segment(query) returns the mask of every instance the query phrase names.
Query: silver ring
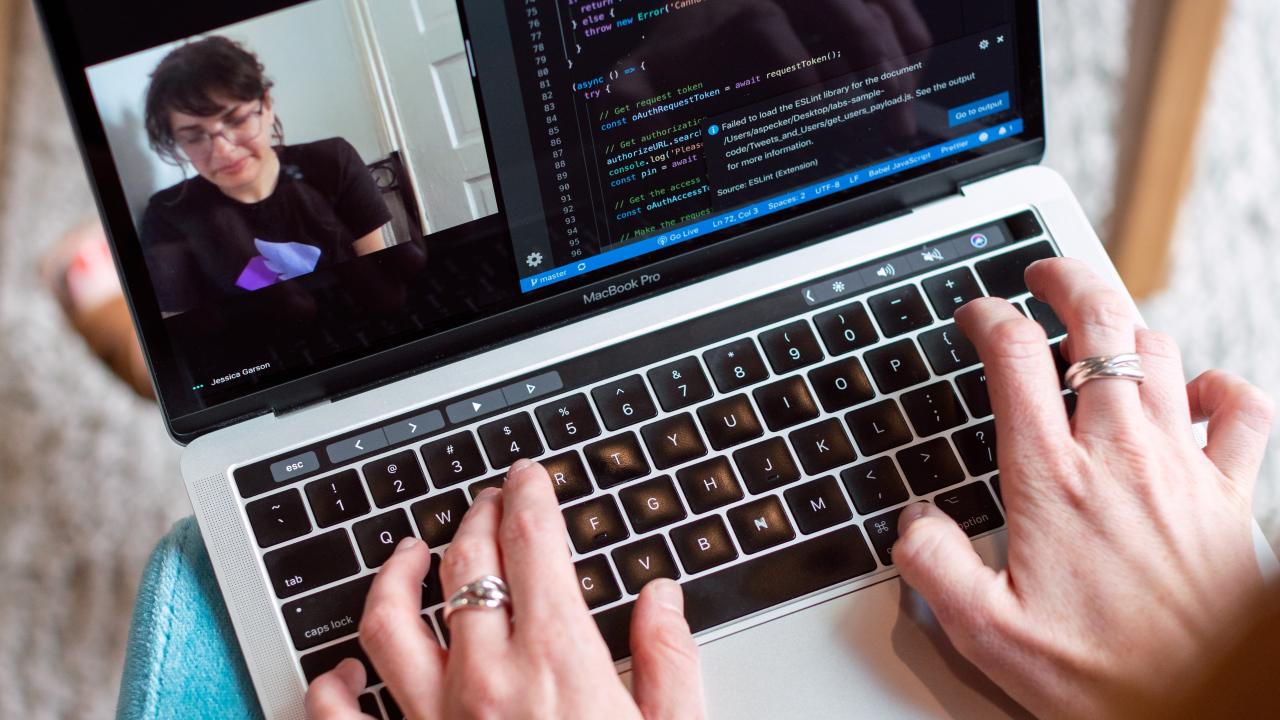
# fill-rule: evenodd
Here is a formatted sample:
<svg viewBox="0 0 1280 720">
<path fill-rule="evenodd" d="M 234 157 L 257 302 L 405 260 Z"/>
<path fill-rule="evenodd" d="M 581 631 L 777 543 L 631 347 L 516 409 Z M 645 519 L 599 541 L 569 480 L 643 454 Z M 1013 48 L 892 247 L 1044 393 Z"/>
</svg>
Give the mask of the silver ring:
<svg viewBox="0 0 1280 720">
<path fill-rule="evenodd" d="M 1072 364 L 1064 375 L 1065 384 L 1074 392 L 1078 393 L 1080 387 L 1092 380 L 1101 378 L 1108 379 L 1125 379 L 1141 384 L 1146 377 L 1141 365 L 1141 357 L 1133 352 L 1115 355 L 1089 357 Z"/>
<path fill-rule="evenodd" d="M 444 609 L 444 620 L 447 625 L 454 610 L 461 609 L 493 609 L 510 607 L 511 599 L 507 585 L 501 578 L 491 575 L 487 575 L 463 585 L 451 595 Z"/>
</svg>

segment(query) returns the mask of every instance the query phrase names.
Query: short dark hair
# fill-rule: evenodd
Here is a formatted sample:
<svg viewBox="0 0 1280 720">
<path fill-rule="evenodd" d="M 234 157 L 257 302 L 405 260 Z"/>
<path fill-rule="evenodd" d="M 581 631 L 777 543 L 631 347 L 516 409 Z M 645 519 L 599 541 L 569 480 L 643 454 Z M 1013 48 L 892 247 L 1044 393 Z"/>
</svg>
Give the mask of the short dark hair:
<svg viewBox="0 0 1280 720">
<path fill-rule="evenodd" d="M 145 124 L 150 146 L 161 157 L 175 164 L 182 164 L 170 122 L 170 114 L 175 111 L 202 117 L 213 117 L 226 109 L 212 97 L 214 93 L 242 102 L 264 99 L 274 83 L 266 76 L 264 66 L 254 54 L 235 41 L 222 36 L 210 36 L 183 45 L 173 50 L 163 58 L 152 74 L 145 101 Z M 272 129 L 277 142 L 283 142 L 283 124 L 277 116 Z"/>
</svg>

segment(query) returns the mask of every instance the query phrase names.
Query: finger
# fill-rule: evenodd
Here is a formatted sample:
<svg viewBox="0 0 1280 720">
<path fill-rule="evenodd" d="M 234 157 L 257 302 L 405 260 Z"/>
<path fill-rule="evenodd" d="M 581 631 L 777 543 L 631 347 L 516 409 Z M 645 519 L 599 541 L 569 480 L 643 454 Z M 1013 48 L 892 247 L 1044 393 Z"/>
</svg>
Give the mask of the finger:
<svg viewBox="0 0 1280 720">
<path fill-rule="evenodd" d="M 441 579 L 446 597 L 450 597 L 464 585 L 490 575 L 505 578 L 497 542 L 497 534 L 502 512 L 503 491 L 490 487 L 479 494 L 459 525 L 452 542 L 442 558 Z M 509 613 L 503 609 L 475 608 L 464 608 L 450 613 L 448 622 L 452 640 L 451 649 L 452 653 L 464 652 L 497 657 L 505 646 L 510 634 L 511 625 Z"/>
<path fill-rule="evenodd" d="M 1004 299 L 981 298 L 967 304 L 956 312 L 955 318 L 961 331 L 974 345 L 984 364 L 988 391 L 996 425 L 1001 468 L 1010 469 L 1026 461 L 1047 457 L 1046 453 L 1059 453 L 1073 442 L 1057 375 L 1056 366 L 1043 329 L 1035 322 L 1025 317 Z"/>
<path fill-rule="evenodd" d="M 499 535 L 504 564 L 507 569 L 515 618 L 529 618 L 533 623 L 562 622 L 571 615 L 580 615 L 583 621 L 588 621 L 587 610 L 572 563 L 566 540 L 566 528 L 551 478 L 539 463 L 521 459 L 510 467 L 504 487 L 503 514 Z"/>
<path fill-rule="evenodd" d="M 1196 422 L 1208 420 L 1206 454 L 1222 473 L 1242 486 L 1246 493 L 1250 495 L 1259 472 L 1270 434 L 1275 411 L 1274 401 L 1263 391 L 1235 375 L 1219 370 L 1211 370 L 1195 378 L 1187 387 L 1190 414 Z"/>
<path fill-rule="evenodd" d="M 358 703 L 358 696 L 364 689 L 366 682 L 366 674 L 362 663 L 352 658 L 347 658 L 339 663 L 335 668 L 317 677 L 308 687 L 305 698 L 306 717 L 312 720 L 363 720 L 368 717 L 361 712 Z"/>
<path fill-rule="evenodd" d="M 360 625 L 360 641 L 370 660 L 403 709 L 416 718 L 434 715 L 433 701 L 438 698 L 443 676 L 444 654 L 432 632 L 420 616 L 422 587 L 431 560 L 426 543 L 411 537 L 403 539 L 379 571 L 369 591 Z"/>
<path fill-rule="evenodd" d="M 662 720 L 706 718 L 698 651 L 683 613 L 683 595 L 677 582 L 663 578 L 649 583 L 642 590 L 634 608 L 631 624 L 631 641 L 634 697 L 645 720 Z"/>
<path fill-rule="evenodd" d="M 1082 262 L 1067 258 L 1054 258 L 1033 263 L 1024 274 L 1028 287 L 1036 297 L 1048 303 L 1067 328 L 1071 340 L 1069 361 L 1074 363 L 1086 358 L 1136 352 L 1137 316 L 1128 297 L 1105 282 Z M 1129 380 L 1104 378 L 1089 382 L 1080 388 L 1076 428 L 1098 435 L 1111 435 L 1122 423 L 1130 423 L 1141 417 L 1141 405 L 1137 384 Z"/>
<path fill-rule="evenodd" d="M 1146 380 L 1140 387 L 1140 397 L 1148 416 L 1154 424 L 1170 435 L 1179 438 L 1191 438 L 1191 421 L 1188 403 L 1187 385 L 1184 373 L 1180 350 L 1172 338 L 1162 333 L 1140 328 L 1136 332 L 1136 349 L 1142 359 Z"/>
<path fill-rule="evenodd" d="M 947 634 L 962 652 L 972 640 L 975 631 L 992 612 L 999 581 L 997 573 L 983 563 L 966 536 L 953 519 L 929 503 L 922 502 L 906 507 L 899 516 L 899 537 L 892 549 L 892 557 L 904 581 L 918 592 L 931 608 Z"/>
</svg>

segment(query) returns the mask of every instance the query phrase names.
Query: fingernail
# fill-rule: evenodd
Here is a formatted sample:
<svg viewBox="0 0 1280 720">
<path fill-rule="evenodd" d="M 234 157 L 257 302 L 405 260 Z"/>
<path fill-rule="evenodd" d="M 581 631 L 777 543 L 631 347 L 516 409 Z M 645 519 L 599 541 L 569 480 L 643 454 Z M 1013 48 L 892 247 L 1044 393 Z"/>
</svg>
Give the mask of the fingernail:
<svg viewBox="0 0 1280 720">
<path fill-rule="evenodd" d="M 510 468 L 509 472 L 520 472 L 533 465 L 533 461 L 523 458 L 516 461 Z"/>
<path fill-rule="evenodd" d="M 924 502 L 919 502 L 905 508 L 900 515 L 898 524 L 899 532 L 899 536 L 905 534 L 910 525 L 922 517 L 930 512 L 932 506 L 928 503 Z"/>
<path fill-rule="evenodd" d="M 479 493 L 477 495 L 474 502 L 486 501 L 496 499 L 501 493 L 501 489 L 497 487 L 490 487 L 484 489 Z"/>
<path fill-rule="evenodd" d="M 410 550 L 418 544 L 418 540 L 414 537 L 410 536 L 403 539 L 399 542 L 395 550 L 396 553 L 404 552 Z"/>
<path fill-rule="evenodd" d="M 654 596 L 656 601 L 662 606 L 677 613 L 683 613 L 684 600 L 682 591 L 676 582 L 666 578 L 661 578 L 650 582 L 652 588 L 651 592 Z"/>
</svg>

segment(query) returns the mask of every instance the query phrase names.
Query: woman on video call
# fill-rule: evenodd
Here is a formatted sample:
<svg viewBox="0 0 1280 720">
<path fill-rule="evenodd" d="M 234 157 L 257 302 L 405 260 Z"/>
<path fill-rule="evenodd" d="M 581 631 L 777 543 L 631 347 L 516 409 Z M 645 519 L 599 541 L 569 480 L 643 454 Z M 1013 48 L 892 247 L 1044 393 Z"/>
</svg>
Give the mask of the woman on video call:
<svg viewBox="0 0 1280 720">
<path fill-rule="evenodd" d="M 197 175 L 153 195 L 142 219 L 140 238 L 162 313 L 168 316 L 260 289 L 385 247 L 382 230 L 392 217 L 362 160 L 348 141 L 336 137 L 300 145 L 284 145 L 282 120 L 274 114 L 271 83 L 257 57 L 234 41 L 215 35 L 174 49 L 156 66 L 146 95 L 145 122 L 150 147 L 165 160 L 185 168 L 189 164 Z"/>
</svg>

